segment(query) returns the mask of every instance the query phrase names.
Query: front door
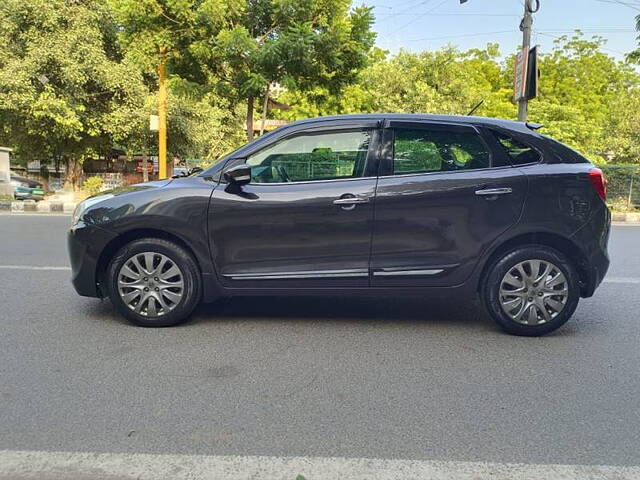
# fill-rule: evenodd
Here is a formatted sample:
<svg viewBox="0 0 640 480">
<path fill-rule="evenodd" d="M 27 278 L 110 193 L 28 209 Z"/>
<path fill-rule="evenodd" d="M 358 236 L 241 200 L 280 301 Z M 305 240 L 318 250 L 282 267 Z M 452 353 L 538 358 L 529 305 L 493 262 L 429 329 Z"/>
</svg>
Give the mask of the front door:
<svg viewBox="0 0 640 480">
<path fill-rule="evenodd" d="M 482 253 L 500 235 L 517 222 L 523 207 L 527 186 L 527 179 L 519 169 L 503 163 L 503 159 L 492 154 L 481 133 L 472 126 L 422 122 L 392 122 L 385 131 L 386 155 L 381 166 L 382 175 L 377 184 L 375 222 L 372 246 L 372 286 L 451 286 L 463 283 L 471 274 Z"/>
<path fill-rule="evenodd" d="M 234 288 L 255 287 L 296 288 L 334 286 L 367 286 L 376 177 L 370 173 L 374 171 L 377 129 L 351 127 L 326 130 L 298 131 L 263 147 L 246 158 L 231 160 L 225 168 L 238 163 L 246 163 L 252 167 L 251 183 L 240 187 L 222 183 L 213 191 L 209 212 L 209 231 L 212 253 L 219 278 L 223 285 Z"/>
</svg>

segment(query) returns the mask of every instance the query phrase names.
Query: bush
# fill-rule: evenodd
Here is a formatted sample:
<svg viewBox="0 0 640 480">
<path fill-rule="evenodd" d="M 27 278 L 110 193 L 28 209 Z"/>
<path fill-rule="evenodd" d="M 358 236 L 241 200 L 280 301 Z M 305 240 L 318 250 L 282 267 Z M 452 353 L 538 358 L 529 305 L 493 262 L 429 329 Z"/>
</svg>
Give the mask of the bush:
<svg viewBox="0 0 640 480">
<path fill-rule="evenodd" d="M 84 182 L 83 188 L 88 195 L 95 195 L 102 190 L 103 182 L 102 178 L 95 176 L 87 178 Z"/>
<path fill-rule="evenodd" d="M 607 190 L 608 204 L 613 210 L 621 212 L 632 211 L 640 207 L 640 166 L 636 165 L 597 165 L 602 169 L 607 180 Z"/>
</svg>

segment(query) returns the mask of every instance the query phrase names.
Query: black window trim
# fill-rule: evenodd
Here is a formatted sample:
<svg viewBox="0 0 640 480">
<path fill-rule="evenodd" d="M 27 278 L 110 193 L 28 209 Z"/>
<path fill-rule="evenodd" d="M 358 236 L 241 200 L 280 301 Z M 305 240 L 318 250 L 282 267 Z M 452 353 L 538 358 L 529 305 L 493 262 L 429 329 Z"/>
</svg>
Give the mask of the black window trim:
<svg viewBox="0 0 640 480">
<path fill-rule="evenodd" d="M 284 140 L 304 135 L 320 135 L 337 131 L 348 131 L 357 132 L 368 131 L 372 134 L 369 147 L 365 161 L 363 176 L 312 180 L 307 180 L 287 182 L 251 182 L 247 185 L 258 186 L 267 186 L 298 185 L 311 183 L 315 184 L 329 182 L 348 181 L 352 181 L 377 178 L 377 174 L 379 157 L 379 149 L 381 141 L 381 128 L 369 125 L 353 124 L 343 124 L 316 126 L 304 129 L 297 129 L 279 137 L 272 142 L 250 152 L 245 157 L 237 157 L 229 159 L 222 168 L 220 177 L 219 184 L 226 184 L 223 173 L 227 168 L 231 168 L 235 163 L 246 162 L 247 158 L 260 152 Z"/>
<path fill-rule="evenodd" d="M 383 136 L 383 140 L 389 143 L 385 150 L 386 155 L 381 155 L 380 162 L 380 177 L 411 177 L 428 175 L 449 174 L 465 173 L 499 169 L 504 168 L 513 168 L 513 165 L 502 165 L 498 167 L 493 167 L 495 153 L 485 139 L 481 131 L 473 124 L 447 122 L 427 121 L 409 121 L 395 120 L 386 123 L 383 130 L 389 133 Z M 421 172 L 400 174 L 393 173 L 395 150 L 395 130 L 400 128 L 417 130 L 422 129 L 433 129 L 452 130 L 467 131 L 470 129 L 475 133 L 487 150 L 489 157 L 489 167 L 465 170 L 463 169 L 458 170 Z"/>
</svg>

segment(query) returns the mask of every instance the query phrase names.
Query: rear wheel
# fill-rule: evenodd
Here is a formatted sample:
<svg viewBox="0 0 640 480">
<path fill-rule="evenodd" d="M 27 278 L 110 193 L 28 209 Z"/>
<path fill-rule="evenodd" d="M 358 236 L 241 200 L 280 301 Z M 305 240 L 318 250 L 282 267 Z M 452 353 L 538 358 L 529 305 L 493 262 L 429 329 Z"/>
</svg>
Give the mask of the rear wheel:
<svg viewBox="0 0 640 480">
<path fill-rule="evenodd" d="M 504 330 L 515 335 L 538 336 L 554 331 L 568 321 L 577 307 L 580 294 L 579 289 L 578 276 L 573 265 L 563 254 L 551 248 L 535 245 L 518 248 L 509 252 L 492 264 L 485 279 L 482 291 L 483 302 L 489 314 Z"/>
<path fill-rule="evenodd" d="M 111 261 L 107 271 L 109 297 L 120 313 L 136 325 L 148 327 L 159 327 L 172 326 L 186 321 L 199 302 L 201 289 L 199 271 L 197 265 L 189 252 L 179 245 L 164 239 L 146 238 L 133 241 L 120 249 Z"/>
</svg>

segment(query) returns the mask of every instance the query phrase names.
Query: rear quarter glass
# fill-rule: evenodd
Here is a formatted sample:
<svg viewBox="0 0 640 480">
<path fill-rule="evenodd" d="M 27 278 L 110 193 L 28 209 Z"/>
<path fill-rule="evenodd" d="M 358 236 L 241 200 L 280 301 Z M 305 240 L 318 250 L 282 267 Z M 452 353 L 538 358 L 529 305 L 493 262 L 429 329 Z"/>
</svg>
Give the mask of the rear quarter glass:
<svg viewBox="0 0 640 480">
<path fill-rule="evenodd" d="M 544 141 L 548 149 L 550 149 L 559 162 L 566 163 L 590 163 L 589 160 L 579 153 L 561 142 L 545 135 L 539 135 Z"/>
</svg>

